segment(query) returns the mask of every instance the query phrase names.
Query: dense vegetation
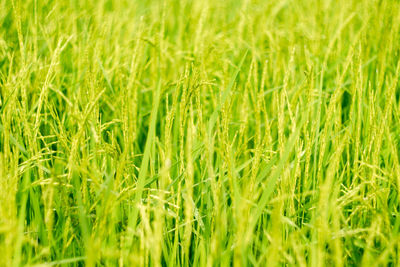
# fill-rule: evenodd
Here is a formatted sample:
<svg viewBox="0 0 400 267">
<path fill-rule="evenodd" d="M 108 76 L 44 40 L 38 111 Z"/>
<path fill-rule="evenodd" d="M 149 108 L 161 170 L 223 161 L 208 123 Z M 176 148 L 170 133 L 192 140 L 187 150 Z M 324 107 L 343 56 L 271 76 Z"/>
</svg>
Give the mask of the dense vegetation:
<svg viewBox="0 0 400 267">
<path fill-rule="evenodd" d="M 155 1 L 107 0 L 0 0 L 0 266 L 38 265 L 107 266 L 287 266 L 400 265 L 400 81 L 400 2 L 393 0 L 286 0 L 274 1 L 252 0 Z"/>
</svg>

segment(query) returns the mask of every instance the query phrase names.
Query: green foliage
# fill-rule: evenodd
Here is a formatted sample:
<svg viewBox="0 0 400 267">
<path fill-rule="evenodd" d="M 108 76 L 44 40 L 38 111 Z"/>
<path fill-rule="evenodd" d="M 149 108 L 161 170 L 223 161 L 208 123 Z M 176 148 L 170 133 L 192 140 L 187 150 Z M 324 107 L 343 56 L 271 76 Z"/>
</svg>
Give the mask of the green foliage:
<svg viewBox="0 0 400 267">
<path fill-rule="evenodd" d="M 252 0 L 156 1 L 104 0 L 62 1 L 40 0 L 0 0 L 0 266 L 295 266 L 400 266 L 400 138 L 400 2 L 393 0 L 288 0 L 272 1 Z"/>
</svg>

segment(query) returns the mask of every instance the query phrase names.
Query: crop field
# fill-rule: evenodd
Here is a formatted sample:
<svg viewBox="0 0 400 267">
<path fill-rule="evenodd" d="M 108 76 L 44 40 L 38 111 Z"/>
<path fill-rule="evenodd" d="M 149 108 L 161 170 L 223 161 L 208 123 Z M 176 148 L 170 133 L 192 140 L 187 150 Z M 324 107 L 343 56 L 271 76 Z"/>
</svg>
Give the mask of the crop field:
<svg viewBox="0 0 400 267">
<path fill-rule="evenodd" d="M 0 0 L 0 266 L 321 266 L 400 266 L 400 0 L 59 0 Z"/>
</svg>

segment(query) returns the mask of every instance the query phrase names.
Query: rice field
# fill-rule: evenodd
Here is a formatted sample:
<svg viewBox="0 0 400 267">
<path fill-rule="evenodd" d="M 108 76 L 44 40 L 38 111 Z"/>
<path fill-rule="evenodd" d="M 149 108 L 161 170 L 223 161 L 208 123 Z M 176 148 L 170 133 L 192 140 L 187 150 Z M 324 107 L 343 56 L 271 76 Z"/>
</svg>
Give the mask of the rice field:
<svg viewBox="0 0 400 267">
<path fill-rule="evenodd" d="M 400 266 L 400 2 L 396 0 L 126 0 L 0 0 L 0 266 Z"/>
</svg>

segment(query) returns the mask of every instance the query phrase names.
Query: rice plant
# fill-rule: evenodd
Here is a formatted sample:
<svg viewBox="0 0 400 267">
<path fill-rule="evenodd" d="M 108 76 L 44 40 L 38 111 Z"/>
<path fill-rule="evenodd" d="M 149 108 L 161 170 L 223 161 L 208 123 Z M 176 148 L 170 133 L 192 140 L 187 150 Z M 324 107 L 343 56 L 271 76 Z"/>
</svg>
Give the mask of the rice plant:
<svg viewBox="0 0 400 267">
<path fill-rule="evenodd" d="M 0 266 L 400 266 L 400 2 L 396 0 L 201 0 L 0 0 Z"/>
</svg>

